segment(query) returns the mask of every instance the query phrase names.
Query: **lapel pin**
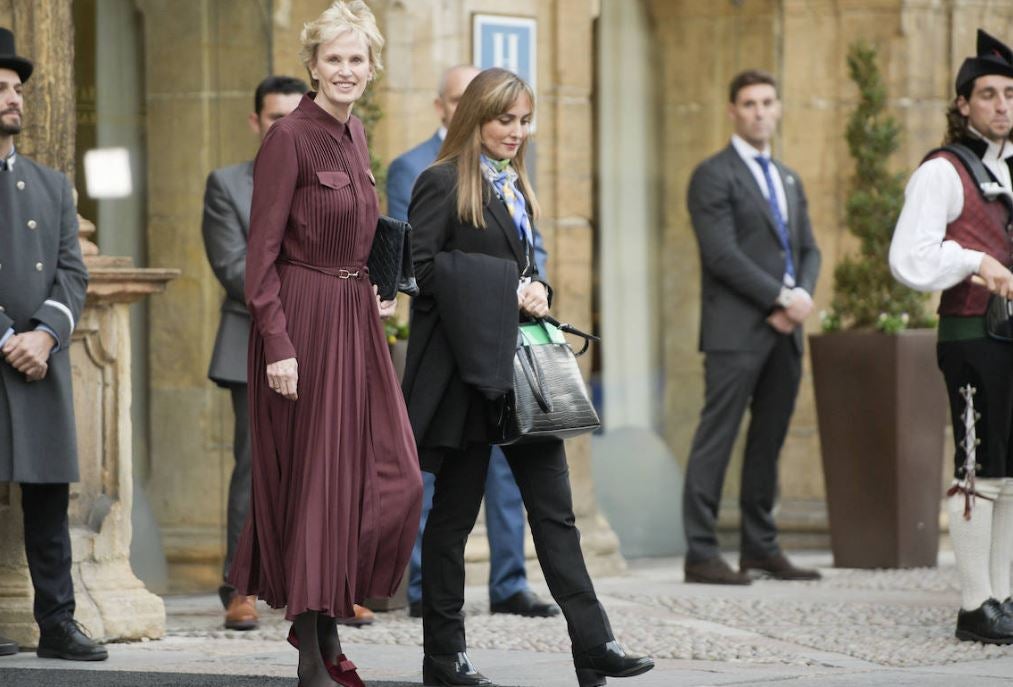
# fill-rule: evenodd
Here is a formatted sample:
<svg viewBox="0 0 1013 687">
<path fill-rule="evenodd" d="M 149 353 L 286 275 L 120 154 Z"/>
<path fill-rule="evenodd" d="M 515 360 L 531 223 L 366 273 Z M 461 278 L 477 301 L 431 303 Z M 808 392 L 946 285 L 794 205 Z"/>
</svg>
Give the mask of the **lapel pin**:
<svg viewBox="0 0 1013 687">
<path fill-rule="evenodd" d="M 22 191 L 25 187 L 25 182 L 22 180 L 18 180 L 16 184 L 17 189 Z"/>
<path fill-rule="evenodd" d="M 786 175 L 786 180 L 789 185 L 793 185 L 795 182 L 794 176 L 790 175 Z"/>
</svg>

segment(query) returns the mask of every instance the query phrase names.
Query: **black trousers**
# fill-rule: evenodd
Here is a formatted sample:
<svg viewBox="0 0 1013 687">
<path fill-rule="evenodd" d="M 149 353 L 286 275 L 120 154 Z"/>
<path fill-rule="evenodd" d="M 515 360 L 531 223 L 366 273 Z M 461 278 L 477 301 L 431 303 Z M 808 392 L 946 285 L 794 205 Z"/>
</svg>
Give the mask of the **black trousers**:
<svg viewBox="0 0 1013 687">
<path fill-rule="evenodd" d="M 74 593 L 71 572 L 72 554 L 69 530 L 68 508 L 69 504 L 69 485 L 65 483 L 49 484 L 21 483 L 26 557 L 35 593 L 34 606 L 34 617 L 42 632 L 73 616 L 75 609 Z"/>
<path fill-rule="evenodd" d="M 979 478 L 1000 478 L 1013 476 L 1013 370 L 1013 344 L 986 338 L 943 342 L 937 343 L 937 362 L 944 377 L 949 399 L 955 446 L 954 477 L 963 479 L 964 452 L 960 447 L 965 435 L 963 416 L 965 403 L 959 389 L 968 384 L 975 388 L 973 407 L 981 415 L 975 424 L 976 436 L 980 441 L 975 453 L 976 461 L 981 467 L 976 473 Z"/>
<path fill-rule="evenodd" d="M 772 512 L 777 492 L 778 460 L 794 407 L 801 375 L 801 356 L 791 336 L 778 336 L 767 350 L 708 352 L 705 359 L 705 403 L 693 441 L 685 479 L 683 509 L 685 531 L 688 543 L 687 562 L 700 562 L 719 555 L 716 526 L 722 489 L 733 446 L 746 408 L 751 411 L 743 462 L 740 491 L 741 533 L 740 556 L 744 558 L 764 558 L 778 553 L 777 531 Z"/>
<path fill-rule="evenodd" d="M 584 561 L 574 515 L 566 458 L 562 440 L 503 447 L 522 496 L 538 558 L 551 594 L 566 618 L 574 652 L 581 652 L 614 639 L 606 613 L 596 595 Z M 467 647 L 463 613 L 465 575 L 464 554 L 465 544 L 477 518 L 483 496 L 491 449 L 488 444 L 472 444 L 466 450 L 447 454 L 436 477 L 433 504 L 423 537 L 422 550 L 422 597 L 424 649 L 427 654 L 448 654 L 465 651 Z"/>
<path fill-rule="evenodd" d="M 234 412 L 234 465 L 229 485 L 227 515 L 227 551 L 223 569 L 223 580 L 227 580 L 238 542 L 248 513 L 251 496 L 251 461 L 248 392 L 248 386 L 244 384 L 237 384 L 229 386 Z"/>
</svg>

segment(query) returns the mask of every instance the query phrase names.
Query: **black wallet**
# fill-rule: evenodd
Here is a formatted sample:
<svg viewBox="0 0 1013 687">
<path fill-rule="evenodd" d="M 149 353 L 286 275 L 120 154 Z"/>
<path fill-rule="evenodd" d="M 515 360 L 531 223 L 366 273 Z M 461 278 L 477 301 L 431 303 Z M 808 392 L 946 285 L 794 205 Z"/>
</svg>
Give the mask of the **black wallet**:
<svg viewBox="0 0 1013 687">
<path fill-rule="evenodd" d="M 389 301 L 395 299 L 398 290 L 413 297 L 419 294 L 412 259 L 411 236 L 411 227 L 408 223 L 381 215 L 378 221 L 367 265 L 371 282 L 378 287 L 378 293 L 383 300 Z"/>
</svg>

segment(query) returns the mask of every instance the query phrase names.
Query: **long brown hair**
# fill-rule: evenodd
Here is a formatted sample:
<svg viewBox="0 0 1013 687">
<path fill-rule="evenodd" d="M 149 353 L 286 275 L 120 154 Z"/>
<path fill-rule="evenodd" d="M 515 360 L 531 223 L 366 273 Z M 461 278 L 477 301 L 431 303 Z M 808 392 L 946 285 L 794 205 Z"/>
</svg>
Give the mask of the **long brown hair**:
<svg viewBox="0 0 1013 687">
<path fill-rule="evenodd" d="M 489 196 L 490 190 L 481 172 L 481 129 L 483 125 L 510 110 L 523 93 L 528 96 L 534 112 L 535 97 L 532 88 L 513 72 L 498 68 L 491 68 L 482 71 L 471 81 L 463 94 L 449 126 L 445 140 L 434 164 L 455 164 L 457 169 L 457 211 L 460 221 L 485 229 L 483 207 Z M 528 141 L 526 136 L 511 163 L 517 173 L 520 188 L 534 217 L 539 217 L 540 209 L 526 170 L 524 162 Z"/>
</svg>

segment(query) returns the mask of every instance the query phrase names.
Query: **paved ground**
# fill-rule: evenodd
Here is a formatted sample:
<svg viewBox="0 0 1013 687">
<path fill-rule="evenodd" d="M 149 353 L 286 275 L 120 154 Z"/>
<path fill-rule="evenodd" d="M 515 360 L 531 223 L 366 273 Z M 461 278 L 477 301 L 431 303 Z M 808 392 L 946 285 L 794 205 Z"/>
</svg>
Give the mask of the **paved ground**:
<svg viewBox="0 0 1013 687">
<path fill-rule="evenodd" d="M 815 584 L 760 581 L 745 589 L 683 584 L 680 559 L 633 561 L 628 575 L 597 580 L 596 585 L 610 614 L 617 636 L 632 649 L 657 657 L 659 667 L 645 676 L 609 683 L 631 687 L 695 687 L 709 685 L 772 685 L 836 687 L 840 685 L 951 685 L 972 680 L 974 687 L 1007 684 L 1013 679 L 1013 649 L 957 642 L 952 635 L 958 596 L 952 558 L 944 553 L 941 568 L 900 571 L 860 571 L 831 569 L 829 553 L 796 555 L 798 562 L 822 567 L 826 579 Z M 216 596 L 167 597 L 169 632 L 163 641 L 110 646 L 110 662 L 80 666 L 81 672 L 57 672 L 80 667 L 57 661 L 42 661 L 27 653 L 0 660 L 0 687 L 129 685 L 138 672 L 210 675 L 204 683 L 222 687 L 295 685 L 295 679 L 251 681 L 242 676 L 293 677 L 296 653 L 282 641 L 288 628 L 281 615 L 266 609 L 261 630 L 245 633 L 221 630 Z M 468 588 L 468 638 L 475 664 L 500 685 L 522 687 L 571 687 L 575 685 L 564 622 L 489 615 L 483 588 Z M 342 631 L 346 652 L 357 662 L 368 685 L 420 684 L 421 624 L 400 612 L 380 615 L 375 626 Z M 153 674 L 136 684 L 203 684 L 191 678 L 175 683 Z M 121 671 L 112 676 L 89 671 Z"/>
</svg>

